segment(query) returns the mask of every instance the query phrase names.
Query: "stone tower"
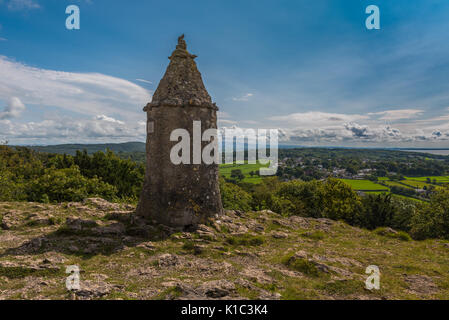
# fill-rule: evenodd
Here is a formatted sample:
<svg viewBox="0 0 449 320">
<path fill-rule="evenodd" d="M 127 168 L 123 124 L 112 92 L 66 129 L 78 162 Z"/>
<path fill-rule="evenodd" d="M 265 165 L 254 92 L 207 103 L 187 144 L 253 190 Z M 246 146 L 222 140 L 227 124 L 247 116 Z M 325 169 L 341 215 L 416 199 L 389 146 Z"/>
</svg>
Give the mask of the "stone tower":
<svg viewBox="0 0 449 320">
<path fill-rule="evenodd" d="M 203 83 L 202 78 L 194 60 L 196 56 L 191 54 L 187 51 L 186 43 L 183 34 L 178 40 L 178 44 L 170 57 L 170 63 L 153 96 L 152 101 L 143 108 L 147 112 L 146 171 L 144 184 L 137 209 L 137 215 L 155 220 L 162 224 L 178 228 L 182 228 L 200 223 L 210 217 L 222 214 L 222 205 L 218 180 L 218 163 L 206 164 L 202 161 L 198 164 L 191 160 L 189 164 L 173 164 L 170 158 L 171 150 L 179 141 L 170 141 L 170 135 L 174 129 L 186 129 L 190 136 L 190 159 L 194 153 L 198 153 L 198 141 L 196 151 L 194 145 L 194 132 L 193 125 L 194 121 L 201 121 L 201 135 L 206 129 L 217 129 L 217 106 L 212 101 Z M 200 140 L 201 150 L 211 142 L 204 142 Z"/>
</svg>

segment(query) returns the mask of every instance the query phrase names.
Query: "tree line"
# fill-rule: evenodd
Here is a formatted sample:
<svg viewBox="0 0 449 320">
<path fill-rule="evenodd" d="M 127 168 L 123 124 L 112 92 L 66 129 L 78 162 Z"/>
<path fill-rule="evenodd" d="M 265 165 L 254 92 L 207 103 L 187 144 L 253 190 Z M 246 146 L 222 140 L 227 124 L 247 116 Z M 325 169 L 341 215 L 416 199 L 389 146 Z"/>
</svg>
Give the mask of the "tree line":
<svg viewBox="0 0 449 320">
<path fill-rule="evenodd" d="M 268 209 L 285 216 L 297 215 L 307 217 L 341 220 L 349 224 L 369 229 L 375 229 L 379 227 L 389 227 L 407 232 L 416 239 L 435 238 L 449 238 L 449 190 L 444 187 L 433 190 L 428 203 L 398 198 L 387 194 L 370 194 L 362 196 L 358 194 L 347 184 L 339 180 L 331 178 L 323 181 L 313 180 L 309 181 L 295 180 L 282 182 L 276 177 L 264 178 L 261 184 L 232 183 L 220 177 L 220 187 L 223 204 L 226 209 L 246 211 Z M 77 151 L 75 155 L 39 153 L 24 147 L 10 147 L 2 145 L 0 149 L 0 201 L 66 202 L 81 201 L 87 197 L 97 196 L 113 201 L 137 202 L 143 184 L 145 168 L 143 163 L 121 158 L 111 151 L 94 153 L 90 155 L 85 151 Z"/>
<path fill-rule="evenodd" d="M 294 180 L 282 183 L 277 177 L 265 178 L 261 184 L 255 185 L 242 183 L 238 185 L 221 180 L 221 189 L 224 207 L 240 211 L 261 210 L 268 209 L 285 216 L 297 215 L 305 217 L 324 218 L 335 220 L 341 220 L 351 225 L 373 230 L 377 228 L 386 227 L 409 233 L 414 239 L 439 238 L 449 239 L 449 189 L 441 188 L 433 190 L 429 202 L 425 202 L 395 197 L 390 194 L 372 194 L 360 195 L 347 184 L 340 180 L 332 178 L 322 181 L 315 180 L 309 181 Z"/>
<path fill-rule="evenodd" d="M 137 201 L 142 186 L 145 169 L 143 163 L 138 163 L 128 159 L 122 159 L 111 151 L 103 152 L 97 152 L 92 155 L 88 155 L 87 151 L 77 151 L 76 155 L 40 153 L 24 147 L 10 147 L 3 145 L 0 149 L 0 201 L 24 201 L 49 202 L 80 201 L 87 197 L 98 196 L 113 201 L 128 201 L 133 202 Z"/>
</svg>

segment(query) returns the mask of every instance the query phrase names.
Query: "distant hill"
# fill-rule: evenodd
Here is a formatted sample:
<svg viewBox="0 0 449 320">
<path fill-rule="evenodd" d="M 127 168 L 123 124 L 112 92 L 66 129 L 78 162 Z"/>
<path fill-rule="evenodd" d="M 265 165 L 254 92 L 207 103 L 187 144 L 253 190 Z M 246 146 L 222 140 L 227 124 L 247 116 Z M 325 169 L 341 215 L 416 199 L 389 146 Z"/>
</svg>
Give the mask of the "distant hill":
<svg viewBox="0 0 449 320">
<path fill-rule="evenodd" d="M 353 156 L 358 157 L 362 156 L 366 158 L 377 159 L 410 157 L 411 153 L 417 156 L 425 156 L 432 159 L 448 159 L 448 149 L 424 149 L 416 148 L 412 149 L 392 148 L 361 148 L 339 147 L 319 147 L 284 145 L 279 145 L 279 158 L 287 157 L 306 156 L 302 153 L 307 153 L 307 156 L 311 156 L 319 158 L 328 157 L 329 153 L 333 153 L 348 156 Z M 40 152 L 75 155 L 77 150 L 85 150 L 90 154 L 100 151 L 106 152 L 109 149 L 123 158 L 130 158 L 136 161 L 145 161 L 145 142 L 126 142 L 124 143 L 85 144 L 66 144 L 39 146 L 25 146 Z M 247 150 L 246 144 L 244 149 Z M 436 150 L 439 152 L 432 152 Z M 446 153 L 441 153 L 443 151 Z"/>
<path fill-rule="evenodd" d="M 77 150 L 86 150 L 90 154 L 94 153 L 98 151 L 103 151 L 110 150 L 116 153 L 122 153 L 145 152 L 145 143 L 141 142 L 127 142 L 125 143 L 118 143 L 96 144 L 62 144 L 58 145 L 38 146 L 26 146 L 32 149 L 38 151 L 43 152 L 75 155 Z"/>
</svg>

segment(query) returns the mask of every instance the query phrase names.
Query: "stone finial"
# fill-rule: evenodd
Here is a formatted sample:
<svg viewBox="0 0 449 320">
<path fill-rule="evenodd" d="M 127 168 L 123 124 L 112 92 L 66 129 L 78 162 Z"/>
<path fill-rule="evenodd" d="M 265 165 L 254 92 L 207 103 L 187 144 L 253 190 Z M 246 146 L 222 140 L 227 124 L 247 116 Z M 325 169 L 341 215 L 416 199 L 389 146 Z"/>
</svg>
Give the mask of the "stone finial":
<svg viewBox="0 0 449 320">
<path fill-rule="evenodd" d="M 189 53 L 187 50 L 187 47 L 186 42 L 184 39 L 184 34 L 182 34 L 182 35 L 178 37 L 178 43 L 175 50 L 173 52 L 169 59 L 172 60 L 175 58 L 189 58 L 194 59 L 198 56 Z"/>
<path fill-rule="evenodd" d="M 182 35 L 178 37 L 178 43 L 177 48 L 186 50 L 187 48 L 186 43 L 184 39 L 184 34 L 182 34 Z"/>
</svg>

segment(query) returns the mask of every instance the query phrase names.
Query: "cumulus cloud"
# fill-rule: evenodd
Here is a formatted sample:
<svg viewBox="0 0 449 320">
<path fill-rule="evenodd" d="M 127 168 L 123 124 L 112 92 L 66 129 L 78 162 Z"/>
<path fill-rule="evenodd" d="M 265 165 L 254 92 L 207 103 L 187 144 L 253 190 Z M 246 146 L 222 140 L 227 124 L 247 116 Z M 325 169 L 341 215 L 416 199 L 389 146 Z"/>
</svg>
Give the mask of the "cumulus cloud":
<svg viewBox="0 0 449 320">
<path fill-rule="evenodd" d="M 37 122 L 18 123 L 7 120 L 0 120 L 0 136 L 3 136 L 16 143 L 45 143 L 86 142 L 117 141 L 119 142 L 140 140 L 142 142 L 145 138 L 145 121 L 140 121 L 136 122 L 132 121 L 126 122 L 122 121 L 103 115 L 99 115 L 84 119 L 74 119 L 70 117 L 65 117 L 45 120 Z"/>
<path fill-rule="evenodd" d="M 345 129 L 351 132 L 353 137 L 357 139 L 363 140 L 367 140 L 373 142 L 385 142 L 400 141 L 409 140 L 409 138 L 404 136 L 399 129 L 390 126 L 370 127 L 365 125 L 361 125 L 356 123 L 345 123 Z"/>
<path fill-rule="evenodd" d="M 19 97 L 25 104 L 57 107 L 86 115 L 111 114 L 118 114 L 124 117 L 140 117 L 142 108 L 151 98 L 150 93 L 145 89 L 129 81 L 122 79 L 98 73 L 75 73 L 34 68 L 11 60 L 0 55 L 0 99 L 7 99 L 12 96 Z"/>
<path fill-rule="evenodd" d="M 418 142 L 430 142 L 435 143 L 449 141 L 449 125 L 440 121 L 447 119 L 447 115 L 436 118 L 426 119 L 415 119 L 424 113 L 421 109 L 399 109 L 364 114 L 349 114 L 312 111 L 271 117 L 267 118 L 271 124 L 284 129 L 283 137 L 279 139 L 286 143 L 310 145 L 352 145 L 381 146 L 385 145 L 398 146 L 413 145 Z M 384 124 L 389 119 L 389 125 Z"/>
<path fill-rule="evenodd" d="M 104 121 L 120 124 L 124 124 L 124 122 L 105 115 L 97 115 L 95 118 L 95 119 L 100 121 Z"/>
<path fill-rule="evenodd" d="M 0 120 L 15 118 L 16 118 L 25 110 L 25 106 L 21 101 L 20 99 L 16 97 L 11 97 L 6 105 L 3 112 L 0 112 Z"/>
</svg>

